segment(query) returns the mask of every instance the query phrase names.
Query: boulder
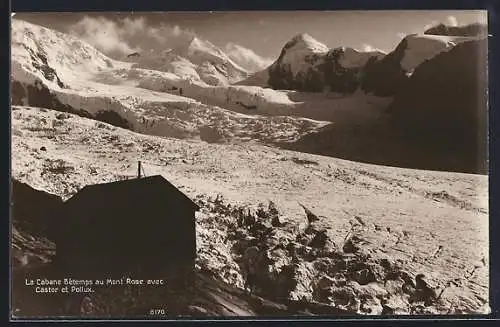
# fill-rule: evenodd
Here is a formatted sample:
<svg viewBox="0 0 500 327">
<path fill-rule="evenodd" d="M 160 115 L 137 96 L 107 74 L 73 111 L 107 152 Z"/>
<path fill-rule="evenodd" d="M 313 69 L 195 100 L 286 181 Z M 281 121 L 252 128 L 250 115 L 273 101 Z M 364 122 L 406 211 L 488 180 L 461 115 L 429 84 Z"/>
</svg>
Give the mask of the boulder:
<svg viewBox="0 0 500 327">
<path fill-rule="evenodd" d="M 343 273 L 338 273 L 333 276 L 335 286 L 339 287 L 344 286 L 347 284 L 347 279 Z"/>
<path fill-rule="evenodd" d="M 272 216 L 271 223 L 272 226 L 275 227 L 280 227 L 284 225 L 284 223 L 280 217 L 279 215 L 274 215 L 276 216 Z"/>
<path fill-rule="evenodd" d="M 354 289 L 354 291 L 362 297 L 375 298 L 382 298 L 387 296 L 388 294 L 387 290 L 381 285 L 381 284 L 373 282 L 375 283 L 370 283 L 366 285 L 356 285 Z"/>
<path fill-rule="evenodd" d="M 343 246 L 343 248 L 342 248 L 344 253 L 355 253 L 359 251 L 360 249 L 359 245 L 358 245 L 361 240 L 356 236 L 353 236 L 347 240 Z"/>
<path fill-rule="evenodd" d="M 366 314 L 371 315 L 381 315 L 383 311 L 383 308 L 381 302 L 378 298 L 372 297 L 363 300 L 360 307 L 360 311 Z"/>
<path fill-rule="evenodd" d="M 316 248 L 324 248 L 329 240 L 328 236 L 325 230 L 321 230 L 323 231 L 318 231 L 316 234 L 309 243 L 309 246 Z"/>
<path fill-rule="evenodd" d="M 403 294 L 402 285 L 403 287 L 404 281 L 401 279 L 397 279 L 393 280 L 386 280 L 384 286 L 386 290 L 387 290 L 389 294 L 394 294 L 392 295 L 399 294 Z"/>
<path fill-rule="evenodd" d="M 322 275 L 319 279 L 316 286 L 317 288 L 322 290 L 324 289 L 328 289 L 335 285 L 335 279 L 327 275 Z"/>
<path fill-rule="evenodd" d="M 356 297 L 356 296 L 352 288 L 348 286 L 343 286 L 345 287 L 332 288 L 331 291 L 331 296 L 329 297 L 330 301 L 332 301 L 335 306 L 346 306 L 350 304 Z"/>
<path fill-rule="evenodd" d="M 224 137 L 223 131 L 216 127 L 206 125 L 208 126 L 202 126 L 199 131 L 200 139 L 208 143 L 217 143 L 223 141 Z"/>
<path fill-rule="evenodd" d="M 409 305 L 407 301 L 404 297 L 400 296 L 396 296 L 392 295 L 394 296 L 390 296 L 387 300 L 383 301 L 383 306 L 382 304 L 383 309 L 381 313 L 383 315 L 405 315 L 409 314 Z"/>
<path fill-rule="evenodd" d="M 372 282 L 376 281 L 376 277 L 371 268 L 366 268 L 361 270 L 354 272 L 352 277 L 353 277 L 355 281 L 362 285 L 365 285 Z"/>
</svg>

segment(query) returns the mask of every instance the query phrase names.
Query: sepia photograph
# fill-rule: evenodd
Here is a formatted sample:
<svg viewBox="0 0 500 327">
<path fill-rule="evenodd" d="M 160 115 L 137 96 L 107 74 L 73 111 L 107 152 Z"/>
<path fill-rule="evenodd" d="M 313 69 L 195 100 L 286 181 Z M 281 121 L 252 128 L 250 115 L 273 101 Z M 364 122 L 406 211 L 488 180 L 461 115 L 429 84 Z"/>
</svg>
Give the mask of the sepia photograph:
<svg viewBox="0 0 500 327">
<path fill-rule="evenodd" d="M 490 315 L 488 157 L 488 12 L 476 10 L 366 11 L 78 12 L 11 13 L 11 277 L 11 319 L 187 319 L 324 317 Z"/>
</svg>

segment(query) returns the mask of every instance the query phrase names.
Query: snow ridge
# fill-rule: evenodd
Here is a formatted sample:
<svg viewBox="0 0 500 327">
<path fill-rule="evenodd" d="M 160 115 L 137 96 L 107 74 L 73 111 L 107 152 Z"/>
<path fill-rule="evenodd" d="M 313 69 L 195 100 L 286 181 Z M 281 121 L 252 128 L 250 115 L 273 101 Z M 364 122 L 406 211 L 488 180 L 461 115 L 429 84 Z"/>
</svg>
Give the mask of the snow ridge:
<svg viewBox="0 0 500 327">
<path fill-rule="evenodd" d="M 224 51 L 232 60 L 245 69 L 250 72 L 256 72 L 266 68 L 272 64 L 273 60 L 259 56 L 259 55 L 250 49 L 244 47 L 240 45 L 233 43 L 229 43 L 224 47 Z"/>
<path fill-rule="evenodd" d="M 404 71 L 411 72 L 425 61 L 430 59 L 443 52 L 448 51 L 458 44 L 464 42 L 477 39 L 474 37 L 445 36 L 422 34 L 413 34 L 405 37 L 405 39 L 407 46 L 404 52 L 404 55 L 400 63 Z"/>
</svg>

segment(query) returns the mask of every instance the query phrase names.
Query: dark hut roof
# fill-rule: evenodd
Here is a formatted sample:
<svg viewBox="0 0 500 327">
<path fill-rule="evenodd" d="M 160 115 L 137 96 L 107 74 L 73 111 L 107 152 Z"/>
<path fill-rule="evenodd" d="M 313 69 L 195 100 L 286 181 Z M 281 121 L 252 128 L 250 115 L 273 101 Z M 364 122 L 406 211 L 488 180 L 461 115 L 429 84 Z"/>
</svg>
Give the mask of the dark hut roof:
<svg viewBox="0 0 500 327">
<path fill-rule="evenodd" d="M 147 198 L 150 196 L 161 196 L 164 194 L 164 201 L 179 204 L 195 211 L 199 210 L 199 206 L 167 180 L 160 175 L 156 175 L 145 177 L 99 184 L 88 185 L 84 187 L 75 195 L 65 202 L 66 206 L 80 201 L 84 201 L 92 200 L 92 206 L 98 207 L 100 203 L 106 205 L 110 205 L 114 203 L 118 203 L 125 204 L 129 201 L 133 201 L 136 199 Z M 94 202 L 96 199 L 98 203 Z"/>
<path fill-rule="evenodd" d="M 12 179 L 11 204 L 11 216 L 14 222 L 27 231 L 35 233 L 41 233 L 51 237 L 55 222 L 54 214 L 58 212 L 63 204 L 63 200 L 56 195 L 52 194 L 33 188 L 29 185 Z"/>
</svg>

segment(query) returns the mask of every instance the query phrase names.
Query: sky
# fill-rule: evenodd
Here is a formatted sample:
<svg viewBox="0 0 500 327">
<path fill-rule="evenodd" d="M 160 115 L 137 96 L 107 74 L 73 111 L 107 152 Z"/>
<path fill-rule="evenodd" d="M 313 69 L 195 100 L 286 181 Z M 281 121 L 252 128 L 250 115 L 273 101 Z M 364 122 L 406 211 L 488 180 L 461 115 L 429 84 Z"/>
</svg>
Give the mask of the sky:
<svg viewBox="0 0 500 327">
<path fill-rule="evenodd" d="M 375 48 L 388 52 L 394 49 L 404 35 L 415 33 L 421 33 L 427 28 L 438 23 L 444 23 L 448 25 L 463 25 L 476 22 L 487 23 L 486 11 L 434 11 L 337 11 L 227 12 L 195 12 L 79 13 L 18 13 L 14 17 L 80 37 L 112 57 L 119 57 L 134 51 L 175 47 L 177 43 L 182 42 L 195 36 L 207 40 L 220 47 L 224 46 L 228 43 L 235 43 L 251 49 L 262 56 L 273 59 L 277 57 L 285 43 L 298 33 L 306 33 L 330 47 L 346 46 L 362 50 Z"/>
</svg>

